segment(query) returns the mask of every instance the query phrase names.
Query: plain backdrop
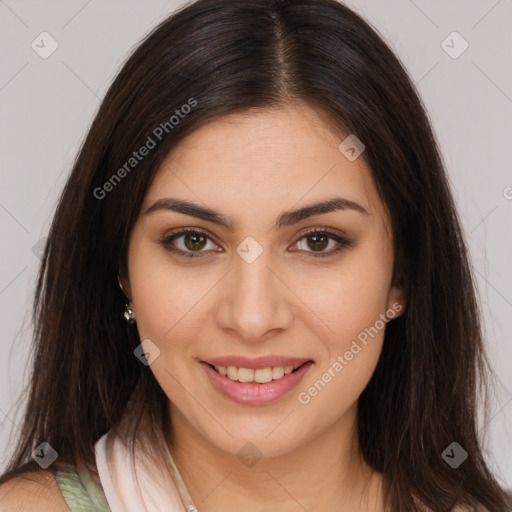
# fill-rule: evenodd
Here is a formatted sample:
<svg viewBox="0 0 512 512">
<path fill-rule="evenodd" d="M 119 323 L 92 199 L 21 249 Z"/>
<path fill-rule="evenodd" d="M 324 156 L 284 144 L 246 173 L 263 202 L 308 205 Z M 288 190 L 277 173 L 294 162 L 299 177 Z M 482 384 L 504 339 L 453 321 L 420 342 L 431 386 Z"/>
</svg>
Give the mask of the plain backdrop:
<svg viewBox="0 0 512 512">
<path fill-rule="evenodd" d="M 1 237 L 0 293 L 1 332 L 0 349 L 0 469 L 4 468 L 11 446 L 8 436 L 19 428 L 23 408 L 15 403 L 28 376 L 27 367 L 31 338 L 30 309 L 41 244 L 46 235 L 59 194 L 70 171 L 76 152 L 108 87 L 129 52 L 146 33 L 183 3 L 175 1 L 0 0 L 0 160 L 0 215 Z M 510 222 L 512 209 L 512 67 L 512 0 L 366 0 L 346 2 L 365 17 L 397 52 L 416 84 L 429 114 L 443 154 L 469 246 L 484 313 L 485 338 L 496 379 L 489 422 L 481 428 L 491 465 L 507 487 L 512 488 L 512 278 L 511 265 L 512 231 Z M 58 43 L 58 49 L 45 60 L 31 47 L 45 31 Z M 46 50 L 52 48 L 47 35 Z"/>
</svg>

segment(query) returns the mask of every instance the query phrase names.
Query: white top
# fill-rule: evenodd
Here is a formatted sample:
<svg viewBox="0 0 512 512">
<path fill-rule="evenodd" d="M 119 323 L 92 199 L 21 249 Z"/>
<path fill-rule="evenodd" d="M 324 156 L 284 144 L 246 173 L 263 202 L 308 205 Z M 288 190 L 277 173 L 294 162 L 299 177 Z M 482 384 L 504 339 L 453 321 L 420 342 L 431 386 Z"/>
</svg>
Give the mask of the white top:
<svg viewBox="0 0 512 512">
<path fill-rule="evenodd" d="M 96 463 L 101 483 L 109 506 L 113 512 L 187 512 L 198 511 L 193 506 L 180 474 L 168 450 L 168 460 L 147 464 L 142 464 L 141 454 L 146 461 L 147 457 L 140 443 L 136 443 L 135 458 L 133 462 L 130 451 L 121 439 L 110 432 L 100 438 L 95 445 L 95 453 Z M 179 487 L 183 496 L 181 497 Z"/>
</svg>

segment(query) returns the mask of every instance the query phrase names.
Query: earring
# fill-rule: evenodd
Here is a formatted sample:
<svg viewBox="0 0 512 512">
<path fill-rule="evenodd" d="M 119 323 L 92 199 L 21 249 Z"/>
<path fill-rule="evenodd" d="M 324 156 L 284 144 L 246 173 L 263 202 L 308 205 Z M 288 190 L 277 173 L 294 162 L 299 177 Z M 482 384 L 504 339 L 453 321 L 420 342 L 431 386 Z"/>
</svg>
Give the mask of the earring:
<svg viewBox="0 0 512 512">
<path fill-rule="evenodd" d="M 135 323 L 135 315 L 132 307 L 129 301 L 125 305 L 123 315 L 126 321 L 131 325 Z M 119 286 L 124 295 L 127 297 L 126 293 L 123 287 L 120 279 L 119 274 L 117 274 L 117 278 Z"/>
<path fill-rule="evenodd" d="M 134 312 L 130 303 L 126 303 L 123 315 L 126 321 L 131 325 L 135 323 L 135 316 Z"/>
</svg>

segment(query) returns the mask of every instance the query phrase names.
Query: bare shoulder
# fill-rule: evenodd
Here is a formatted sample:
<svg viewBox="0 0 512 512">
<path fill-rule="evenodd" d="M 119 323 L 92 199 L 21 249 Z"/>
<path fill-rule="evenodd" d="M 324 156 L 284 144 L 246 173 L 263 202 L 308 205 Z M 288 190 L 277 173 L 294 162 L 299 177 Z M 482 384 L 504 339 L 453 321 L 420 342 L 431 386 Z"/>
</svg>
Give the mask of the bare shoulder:
<svg viewBox="0 0 512 512">
<path fill-rule="evenodd" d="M 6 482 L 0 486 L 0 512 L 29 512 L 34 511 L 47 512 L 71 512 L 65 501 L 59 488 L 54 475 L 48 471 L 35 471 L 17 476 Z"/>
</svg>

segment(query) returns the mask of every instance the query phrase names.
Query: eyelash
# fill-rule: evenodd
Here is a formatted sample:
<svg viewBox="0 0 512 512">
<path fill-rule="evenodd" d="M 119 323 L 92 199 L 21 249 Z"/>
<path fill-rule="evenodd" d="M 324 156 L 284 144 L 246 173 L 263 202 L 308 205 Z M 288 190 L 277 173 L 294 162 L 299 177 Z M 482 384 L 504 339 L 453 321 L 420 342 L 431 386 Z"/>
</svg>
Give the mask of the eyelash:
<svg viewBox="0 0 512 512">
<path fill-rule="evenodd" d="M 304 251 L 311 254 L 314 258 L 321 257 L 329 257 L 338 253 L 346 247 L 351 247 L 351 242 L 337 234 L 325 228 L 315 228 L 301 235 L 294 245 L 303 239 L 313 235 L 323 235 L 339 243 L 339 245 L 327 252 Z M 171 245 L 173 241 L 181 236 L 192 233 L 203 235 L 211 240 L 210 236 L 204 231 L 198 228 L 184 228 L 177 232 L 166 236 L 160 240 L 160 244 L 164 246 L 165 249 L 181 256 L 190 258 L 195 257 L 205 257 L 201 254 L 208 251 L 185 251 L 176 248 Z"/>
</svg>

